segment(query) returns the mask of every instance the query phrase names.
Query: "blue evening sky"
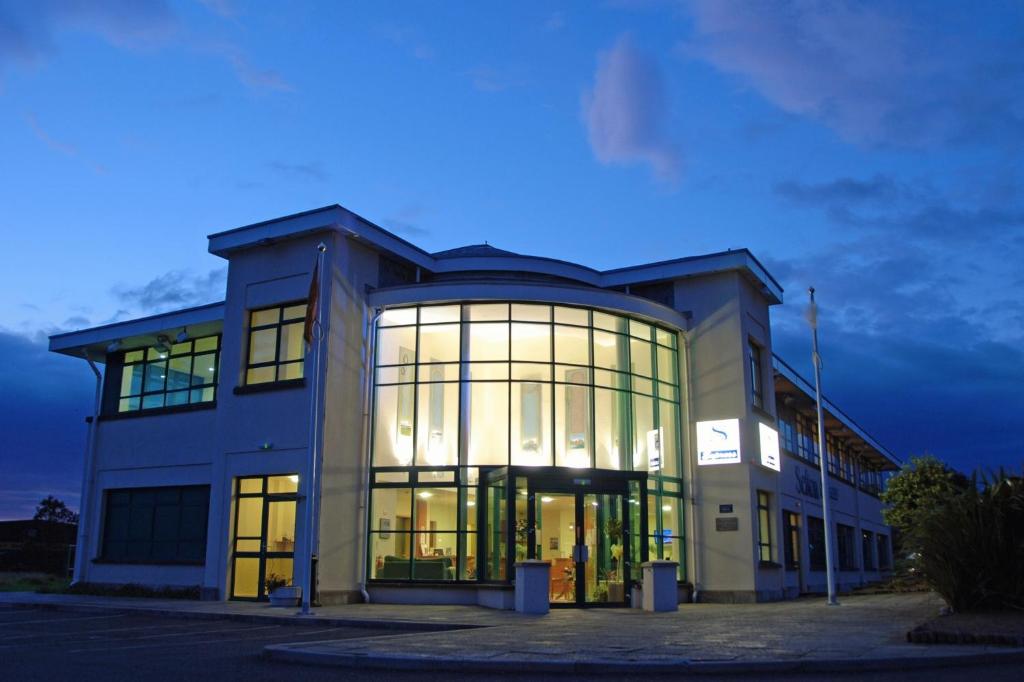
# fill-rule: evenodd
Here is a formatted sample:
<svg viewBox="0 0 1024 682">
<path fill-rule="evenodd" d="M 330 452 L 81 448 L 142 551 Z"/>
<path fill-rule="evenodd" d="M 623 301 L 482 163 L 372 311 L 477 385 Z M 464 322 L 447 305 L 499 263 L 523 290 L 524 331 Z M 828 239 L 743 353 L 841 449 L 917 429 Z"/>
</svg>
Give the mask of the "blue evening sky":
<svg viewBox="0 0 1024 682">
<path fill-rule="evenodd" d="M 225 263 L 206 253 L 206 234 L 336 202 L 432 251 L 486 241 L 501 248 L 608 268 L 739 247 L 751 249 L 786 287 L 786 304 L 773 309 L 775 350 L 808 374 L 809 336 L 800 318 L 808 284 L 820 292 L 825 392 L 900 457 L 932 452 L 965 471 L 1024 462 L 1024 167 L 1024 4 L 1017 2 L 735 2 L 731 0 L 567 2 L 247 2 L 231 0 L 0 0 L 0 427 L 5 435 L 0 446 L 0 517 L 23 515 L 51 491 L 76 505 L 92 381 L 86 363 L 45 354 L 45 334 L 221 299 Z"/>
</svg>

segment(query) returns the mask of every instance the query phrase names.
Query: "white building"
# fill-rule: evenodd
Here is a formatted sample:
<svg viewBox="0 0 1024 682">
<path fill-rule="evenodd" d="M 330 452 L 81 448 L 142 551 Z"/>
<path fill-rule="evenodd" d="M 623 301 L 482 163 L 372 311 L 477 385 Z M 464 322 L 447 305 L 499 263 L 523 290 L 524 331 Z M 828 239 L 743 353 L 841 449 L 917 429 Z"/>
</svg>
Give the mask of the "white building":
<svg viewBox="0 0 1024 682">
<path fill-rule="evenodd" d="M 767 601 L 825 589 L 823 529 L 812 388 L 772 353 L 769 307 L 782 301 L 782 288 L 746 249 L 601 272 L 565 261 L 512 254 L 483 244 L 430 254 L 337 205 L 210 235 L 209 251 L 229 261 L 225 302 L 51 337 L 51 350 L 103 364 L 102 395 L 87 454 L 77 581 L 198 587 L 207 599 L 263 599 L 268 583 L 290 582 L 315 571 L 322 604 L 362 600 L 511 605 L 511 565 L 518 557 L 550 559 L 553 605 L 626 605 L 642 560 L 677 559 L 681 592 L 704 600 Z M 830 486 L 841 587 L 878 580 L 891 566 L 890 532 L 879 515 L 882 474 L 897 467 L 893 457 L 841 411 L 826 403 Z M 328 247 L 318 289 L 324 341 L 319 359 L 302 337 L 317 244 Z M 315 488 L 316 570 L 304 552 L 311 484 Z M 319 479 L 309 475 L 311 433 L 317 446 Z M 310 410 L 314 385 L 323 391 Z"/>
</svg>

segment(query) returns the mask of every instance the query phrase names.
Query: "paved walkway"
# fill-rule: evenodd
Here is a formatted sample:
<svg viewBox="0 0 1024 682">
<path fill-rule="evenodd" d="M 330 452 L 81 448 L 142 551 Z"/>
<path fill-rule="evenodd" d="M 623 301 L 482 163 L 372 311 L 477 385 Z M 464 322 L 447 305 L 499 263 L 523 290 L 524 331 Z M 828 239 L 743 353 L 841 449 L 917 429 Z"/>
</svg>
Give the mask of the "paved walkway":
<svg viewBox="0 0 1024 682">
<path fill-rule="evenodd" d="M 60 608 L 135 608 L 199 617 L 273 618 L 292 622 L 358 625 L 393 630 L 418 630 L 352 639 L 276 644 L 265 651 L 273 659 L 358 667 L 497 670 L 569 670 L 580 672 L 639 670 L 709 671 L 770 670 L 839 670 L 941 665 L 1014 657 L 1024 660 L 1024 650 L 1001 647 L 907 644 L 906 631 L 937 614 L 942 602 L 930 593 L 846 596 L 839 607 L 827 607 L 821 597 L 786 602 L 748 605 L 682 604 L 678 612 L 654 614 L 631 609 L 554 610 L 546 616 L 531 616 L 476 607 L 363 604 L 318 608 L 314 618 L 303 618 L 293 609 L 274 609 L 262 604 L 136 599 L 0 593 L 0 604 L 48 604 Z"/>
</svg>

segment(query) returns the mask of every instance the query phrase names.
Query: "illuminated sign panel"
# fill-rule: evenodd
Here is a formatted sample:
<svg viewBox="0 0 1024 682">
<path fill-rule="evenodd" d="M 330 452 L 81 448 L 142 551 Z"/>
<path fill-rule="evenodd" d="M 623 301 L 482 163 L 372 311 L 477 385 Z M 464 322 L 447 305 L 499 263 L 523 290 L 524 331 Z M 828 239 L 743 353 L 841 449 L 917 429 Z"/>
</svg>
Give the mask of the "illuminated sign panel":
<svg viewBox="0 0 1024 682">
<path fill-rule="evenodd" d="M 764 466 L 777 471 L 781 471 L 781 460 L 780 456 L 778 432 L 774 429 L 763 423 L 759 423 L 760 449 L 760 463 Z"/>
<path fill-rule="evenodd" d="M 739 463 L 741 459 L 740 452 L 740 432 L 738 419 L 720 420 L 697 422 L 696 426 L 698 453 L 698 465 L 710 465 Z"/>
</svg>

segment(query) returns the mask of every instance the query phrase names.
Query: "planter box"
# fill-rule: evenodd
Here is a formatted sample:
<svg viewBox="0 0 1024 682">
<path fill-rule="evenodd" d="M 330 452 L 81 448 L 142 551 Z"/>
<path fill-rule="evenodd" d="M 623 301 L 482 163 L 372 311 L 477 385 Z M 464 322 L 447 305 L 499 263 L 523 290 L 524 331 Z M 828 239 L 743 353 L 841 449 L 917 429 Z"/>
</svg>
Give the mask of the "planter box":
<svg viewBox="0 0 1024 682">
<path fill-rule="evenodd" d="M 274 607 L 293 607 L 298 606 L 302 595 L 302 590 L 301 586 L 286 586 L 275 589 L 269 596 L 270 605 Z"/>
</svg>

